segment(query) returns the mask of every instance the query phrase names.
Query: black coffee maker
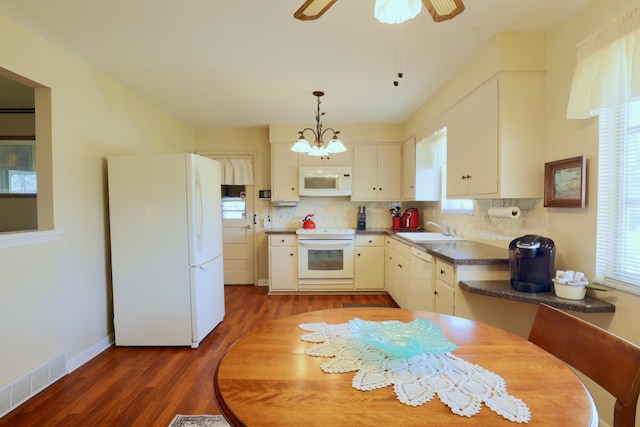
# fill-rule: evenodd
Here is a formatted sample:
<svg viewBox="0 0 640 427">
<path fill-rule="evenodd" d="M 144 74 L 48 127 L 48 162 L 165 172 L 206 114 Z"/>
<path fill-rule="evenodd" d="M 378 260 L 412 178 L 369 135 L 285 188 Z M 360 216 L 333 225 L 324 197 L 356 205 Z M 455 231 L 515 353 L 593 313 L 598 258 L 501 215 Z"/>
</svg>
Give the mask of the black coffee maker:
<svg viewBox="0 0 640 427">
<path fill-rule="evenodd" d="M 530 293 L 545 292 L 550 292 L 554 275 L 554 261 L 555 255 L 554 242 L 550 239 L 541 236 L 533 235 L 527 235 L 514 239 L 509 246 L 509 254 L 511 277 L 511 286 L 513 290 Z"/>
</svg>

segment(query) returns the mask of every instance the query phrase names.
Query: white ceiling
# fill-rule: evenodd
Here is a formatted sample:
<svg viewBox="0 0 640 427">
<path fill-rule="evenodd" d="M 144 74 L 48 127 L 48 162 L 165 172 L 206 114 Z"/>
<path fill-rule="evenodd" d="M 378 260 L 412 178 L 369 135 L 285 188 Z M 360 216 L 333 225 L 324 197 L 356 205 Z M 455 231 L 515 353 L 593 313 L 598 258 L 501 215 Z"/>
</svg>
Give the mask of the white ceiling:
<svg viewBox="0 0 640 427">
<path fill-rule="evenodd" d="M 496 33 L 507 31 L 547 31 L 584 7 L 591 0 L 464 0 L 466 10 L 451 21 L 435 23 L 424 9 L 415 19 L 400 25 L 383 25 L 373 18 L 374 0 L 340 0 L 317 21 L 298 21 L 292 16 L 304 0 L 46 0 L 1 0 L 0 12 L 66 50 L 157 104 L 176 117 L 197 128 L 244 127 L 314 122 L 316 99 L 311 93 L 315 90 L 325 91 L 321 109 L 327 113 L 322 120 L 328 124 L 401 124 L 466 62 L 484 44 Z M 398 71 L 405 73 L 402 79 L 395 77 Z"/>
</svg>

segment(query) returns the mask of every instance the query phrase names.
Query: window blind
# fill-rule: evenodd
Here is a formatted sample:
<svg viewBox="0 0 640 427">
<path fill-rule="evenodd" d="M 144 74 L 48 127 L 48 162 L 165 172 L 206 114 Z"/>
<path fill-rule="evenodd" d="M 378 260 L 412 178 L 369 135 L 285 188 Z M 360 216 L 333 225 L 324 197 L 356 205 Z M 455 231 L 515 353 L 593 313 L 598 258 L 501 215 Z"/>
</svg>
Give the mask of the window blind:
<svg viewBox="0 0 640 427">
<path fill-rule="evenodd" d="M 640 292 L 640 99 L 616 107 L 600 109 L 600 118 L 597 233 L 596 266 L 596 280 L 615 287 L 621 287 Z"/>
</svg>

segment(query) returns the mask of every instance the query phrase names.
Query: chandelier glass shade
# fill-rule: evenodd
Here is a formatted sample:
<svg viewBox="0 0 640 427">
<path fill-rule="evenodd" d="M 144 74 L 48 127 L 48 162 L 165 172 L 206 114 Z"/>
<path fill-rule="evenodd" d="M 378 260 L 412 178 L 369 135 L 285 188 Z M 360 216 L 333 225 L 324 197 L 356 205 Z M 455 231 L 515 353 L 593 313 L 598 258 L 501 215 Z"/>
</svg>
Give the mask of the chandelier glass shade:
<svg viewBox="0 0 640 427">
<path fill-rule="evenodd" d="M 323 130 L 323 126 L 321 122 L 321 116 L 325 114 L 320 112 L 320 97 L 325 94 L 320 91 L 316 91 L 312 94 L 317 97 L 316 125 L 316 129 L 306 128 L 298 132 L 298 138 L 291 148 L 291 151 L 302 153 L 307 153 L 311 156 L 325 156 L 329 154 L 335 153 L 346 152 L 346 148 L 338 136 L 341 132 L 331 128 L 327 128 Z M 305 133 L 312 132 L 314 142 L 312 143 L 305 139 Z M 324 139 L 324 135 L 328 132 L 332 132 L 332 138 L 325 144 Z"/>
</svg>

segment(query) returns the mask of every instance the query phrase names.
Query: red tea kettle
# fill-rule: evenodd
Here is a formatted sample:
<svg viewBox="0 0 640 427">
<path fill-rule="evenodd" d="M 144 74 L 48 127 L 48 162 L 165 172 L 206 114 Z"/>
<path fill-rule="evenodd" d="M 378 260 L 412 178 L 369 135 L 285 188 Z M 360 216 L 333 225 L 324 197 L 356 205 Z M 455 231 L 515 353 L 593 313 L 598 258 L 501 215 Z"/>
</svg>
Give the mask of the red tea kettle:
<svg viewBox="0 0 640 427">
<path fill-rule="evenodd" d="M 306 217 L 302 220 L 303 224 L 303 229 L 314 229 L 317 227 L 316 226 L 315 222 L 310 218 L 314 216 L 314 214 L 309 214 L 305 216 Z"/>
</svg>

